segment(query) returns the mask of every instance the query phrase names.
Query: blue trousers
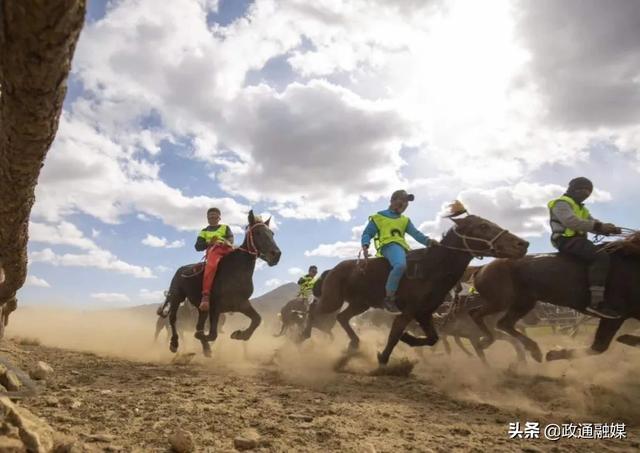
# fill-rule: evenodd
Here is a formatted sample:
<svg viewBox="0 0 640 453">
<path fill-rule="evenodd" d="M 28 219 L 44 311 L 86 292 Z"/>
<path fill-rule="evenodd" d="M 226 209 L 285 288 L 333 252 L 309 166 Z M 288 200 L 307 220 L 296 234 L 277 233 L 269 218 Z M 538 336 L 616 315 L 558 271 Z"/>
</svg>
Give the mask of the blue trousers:
<svg viewBox="0 0 640 453">
<path fill-rule="evenodd" d="M 404 248 L 398 244 L 394 243 L 391 243 L 384 246 L 381 251 L 382 255 L 388 260 L 392 267 L 386 283 L 385 288 L 387 294 L 395 294 L 399 286 L 400 281 L 407 267 L 406 260 L 406 252 Z"/>
</svg>

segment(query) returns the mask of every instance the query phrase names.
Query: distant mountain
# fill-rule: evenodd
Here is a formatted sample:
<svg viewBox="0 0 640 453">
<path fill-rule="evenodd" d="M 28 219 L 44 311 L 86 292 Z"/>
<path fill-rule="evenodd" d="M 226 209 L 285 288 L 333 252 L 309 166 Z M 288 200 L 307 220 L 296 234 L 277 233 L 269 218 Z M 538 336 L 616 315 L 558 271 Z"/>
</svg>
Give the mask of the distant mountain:
<svg viewBox="0 0 640 453">
<path fill-rule="evenodd" d="M 296 283 L 291 282 L 280 286 L 258 297 L 251 299 L 252 304 L 259 313 L 278 312 L 288 302 L 297 296 L 299 288 Z"/>
<path fill-rule="evenodd" d="M 261 314 L 278 312 L 287 302 L 296 297 L 298 290 L 298 284 L 291 282 L 280 286 L 260 296 L 251 299 L 252 304 L 257 311 Z M 157 303 L 140 305 L 126 308 L 125 310 L 134 312 L 145 316 L 149 315 L 155 317 L 156 310 L 162 302 L 160 299 Z"/>
</svg>

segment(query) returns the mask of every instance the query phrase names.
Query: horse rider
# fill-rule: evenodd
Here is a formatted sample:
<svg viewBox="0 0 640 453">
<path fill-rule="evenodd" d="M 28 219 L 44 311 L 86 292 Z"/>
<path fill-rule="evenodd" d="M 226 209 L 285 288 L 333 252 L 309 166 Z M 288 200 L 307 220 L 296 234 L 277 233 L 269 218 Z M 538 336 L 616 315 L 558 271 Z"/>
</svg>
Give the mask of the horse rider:
<svg viewBox="0 0 640 453">
<path fill-rule="evenodd" d="M 587 233 L 593 233 L 605 235 L 621 233 L 621 229 L 612 223 L 604 223 L 592 217 L 584 202 L 591 194 L 593 190 L 593 183 L 585 177 L 578 177 L 571 180 L 564 195 L 550 201 L 548 207 L 550 212 L 551 240 L 553 245 L 561 254 L 573 256 L 589 264 L 588 275 L 590 294 L 590 305 L 586 307 L 586 312 L 602 318 L 613 319 L 621 318 L 619 314 L 611 307 L 607 305 L 604 299 L 605 284 L 610 261 L 609 253 L 598 253 L 598 248 L 587 238 Z"/>
<path fill-rule="evenodd" d="M 391 195 L 389 208 L 381 211 L 369 217 L 369 221 L 362 234 L 361 243 L 363 255 L 367 260 L 369 255 L 369 247 L 372 237 L 377 251 L 377 256 L 384 256 L 389 262 L 392 268 L 388 276 L 385 287 L 386 295 L 383 302 L 386 309 L 392 312 L 399 312 L 396 302 L 396 293 L 402 276 L 406 268 L 406 255 L 410 248 L 404 237 L 406 232 L 418 242 L 426 246 L 436 242 L 419 231 L 412 223 L 410 219 L 402 214 L 407 208 L 409 202 L 415 199 L 414 194 L 409 194 L 404 190 L 397 190 Z"/>
<path fill-rule="evenodd" d="M 198 235 L 195 245 L 195 251 L 206 251 L 205 265 L 202 288 L 202 298 L 199 307 L 200 311 L 208 311 L 209 307 L 209 297 L 212 286 L 220 260 L 226 255 L 233 251 L 233 244 L 234 238 L 230 226 L 220 223 L 221 217 L 221 212 L 217 207 L 213 207 L 207 210 L 207 216 L 208 226 L 202 229 Z"/>
<path fill-rule="evenodd" d="M 312 293 L 313 287 L 318 278 L 316 278 L 318 271 L 317 266 L 311 265 L 308 270 L 308 273 L 299 279 L 297 283 L 299 286 L 299 291 L 297 297 L 304 300 L 307 304 Z"/>
</svg>

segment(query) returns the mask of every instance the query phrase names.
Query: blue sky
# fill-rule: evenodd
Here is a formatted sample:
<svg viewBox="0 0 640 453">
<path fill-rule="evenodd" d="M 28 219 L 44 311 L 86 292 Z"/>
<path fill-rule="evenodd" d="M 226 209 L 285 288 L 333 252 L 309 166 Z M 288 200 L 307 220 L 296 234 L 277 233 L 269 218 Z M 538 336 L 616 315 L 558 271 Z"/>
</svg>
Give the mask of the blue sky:
<svg viewBox="0 0 640 453">
<path fill-rule="evenodd" d="M 277 267 L 260 266 L 254 275 L 255 296 L 296 278 L 313 263 L 322 270 L 356 254 L 360 233 L 369 215 L 386 207 L 391 191 L 404 187 L 417 195 L 406 213 L 423 232 L 438 237 L 450 225 L 439 217 L 445 204 L 459 197 L 470 210 L 528 238 L 531 252 L 549 251 L 545 204 L 575 176 L 589 176 L 597 186 L 590 205 L 595 216 L 630 228 L 640 225 L 634 201 L 639 188 L 640 153 L 640 33 L 631 19 L 639 14 L 637 2 L 621 2 L 615 11 L 598 1 L 526 2 L 503 0 L 481 5 L 469 1 L 393 2 L 374 0 L 347 2 L 174 0 L 161 6 L 154 0 L 91 1 L 76 54 L 59 132 L 46 161 L 37 189 L 30 229 L 28 282 L 18 295 L 24 304 L 61 303 L 85 308 L 159 302 L 176 267 L 202 258 L 192 247 L 199 229 L 206 225 L 206 208 L 218 205 L 240 244 L 248 209 L 273 217 L 282 259 Z"/>
</svg>

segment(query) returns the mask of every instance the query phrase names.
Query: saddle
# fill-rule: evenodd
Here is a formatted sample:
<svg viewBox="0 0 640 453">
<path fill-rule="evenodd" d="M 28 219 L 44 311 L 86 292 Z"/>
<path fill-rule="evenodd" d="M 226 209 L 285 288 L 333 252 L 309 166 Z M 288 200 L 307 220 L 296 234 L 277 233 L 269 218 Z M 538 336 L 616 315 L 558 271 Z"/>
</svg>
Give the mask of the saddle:
<svg viewBox="0 0 640 453">
<path fill-rule="evenodd" d="M 424 248 L 425 249 L 419 249 L 413 250 L 407 254 L 406 258 L 407 268 L 406 266 L 405 276 L 409 279 L 422 279 L 426 278 L 428 272 L 425 268 L 425 257 L 428 249 Z"/>
<path fill-rule="evenodd" d="M 205 262 L 199 262 L 194 264 L 184 266 L 180 275 L 184 278 L 191 278 L 196 276 L 203 272 L 205 266 Z"/>
</svg>

